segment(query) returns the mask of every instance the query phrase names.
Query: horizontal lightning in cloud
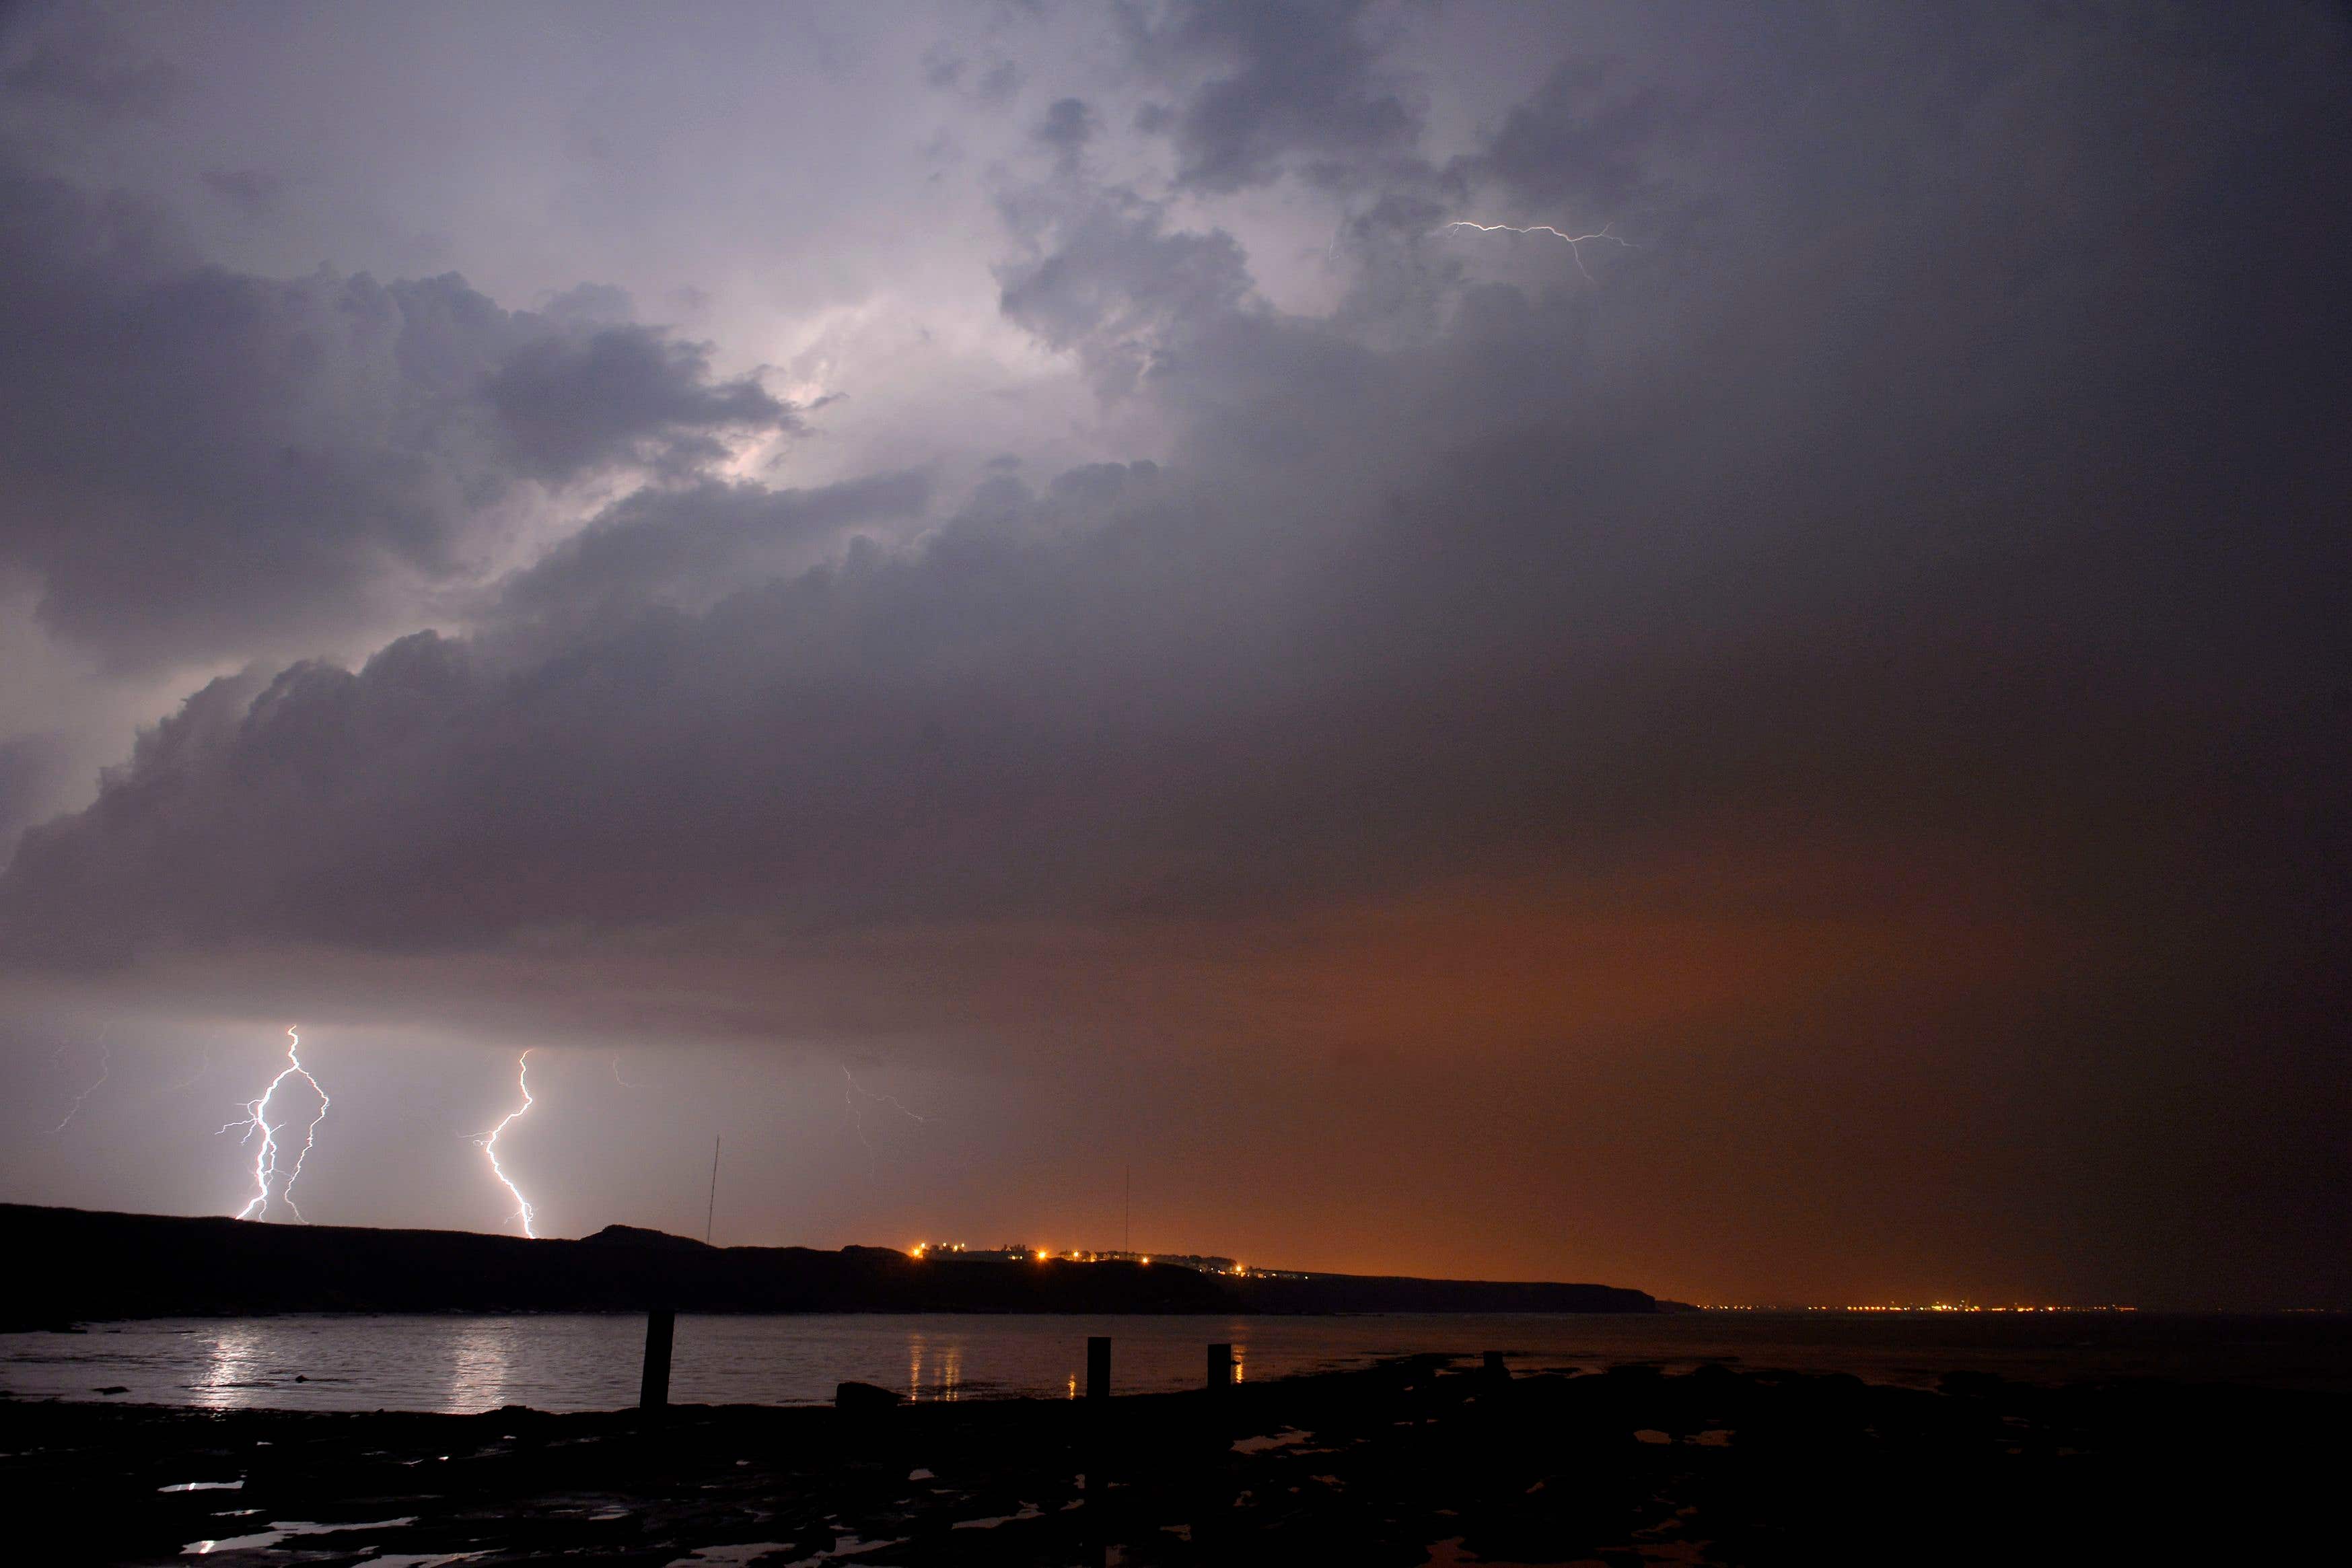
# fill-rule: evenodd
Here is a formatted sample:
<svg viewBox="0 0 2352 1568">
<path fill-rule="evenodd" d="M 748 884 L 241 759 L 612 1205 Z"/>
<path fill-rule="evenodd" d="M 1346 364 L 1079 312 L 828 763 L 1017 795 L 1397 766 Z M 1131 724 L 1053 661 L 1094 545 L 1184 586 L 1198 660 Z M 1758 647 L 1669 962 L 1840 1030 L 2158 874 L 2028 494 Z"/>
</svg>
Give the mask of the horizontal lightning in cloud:
<svg viewBox="0 0 2352 1568">
<path fill-rule="evenodd" d="M 1632 243 L 1612 233 L 1613 225 L 1605 225 L 1601 230 L 1583 234 L 1572 235 L 1548 225 L 1520 226 L 1506 225 L 1486 225 L 1463 220 L 1443 226 L 1447 230 L 1468 228 L 1482 233 L 1505 232 L 1518 234 L 1543 234 L 1549 235 L 1568 244 L 1580 271 L 1590 279 L 1593 277 L 1582 260 L 1581 247 L 1584 243 L 1606 240 L 1625 248 L 1633 248 Z"/>
</svg>

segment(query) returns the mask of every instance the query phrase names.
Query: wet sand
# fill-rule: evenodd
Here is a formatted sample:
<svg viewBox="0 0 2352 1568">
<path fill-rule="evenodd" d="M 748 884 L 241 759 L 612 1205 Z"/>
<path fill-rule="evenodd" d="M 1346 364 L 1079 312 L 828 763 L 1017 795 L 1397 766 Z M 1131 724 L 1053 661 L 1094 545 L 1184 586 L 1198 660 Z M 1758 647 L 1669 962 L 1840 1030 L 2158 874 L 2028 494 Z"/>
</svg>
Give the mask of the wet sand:
<svg viewBox="0 0 2352 1568">
<path fill-rule="evenodd" d="M 515 1408 L 475 1416 L 194 1411 L 42 1402 L 0 1404 L 0 1460 L 16 1562 L 94 1563 L 184 1563 L 192 1544 L 215 1542 L 207 1560 L 244 1564 L 758 1563 L 2062 1563 L 2337 1560 L 2346 1400 L 2335 1394 L 2147 1382 L 2051 1388 L 1960 1373 L 1939 1393 L 1717 1366 L 1671 1377 L 1640 1365 L 1589 1375 L 1507 1374 L 1431 1359 L 1219 1391 L 1087 1402 L 1024 1401 L 835 1408 L 676 1407 L 649 1421 L 634 1413 L 551 1415 Z"/>
</svg>

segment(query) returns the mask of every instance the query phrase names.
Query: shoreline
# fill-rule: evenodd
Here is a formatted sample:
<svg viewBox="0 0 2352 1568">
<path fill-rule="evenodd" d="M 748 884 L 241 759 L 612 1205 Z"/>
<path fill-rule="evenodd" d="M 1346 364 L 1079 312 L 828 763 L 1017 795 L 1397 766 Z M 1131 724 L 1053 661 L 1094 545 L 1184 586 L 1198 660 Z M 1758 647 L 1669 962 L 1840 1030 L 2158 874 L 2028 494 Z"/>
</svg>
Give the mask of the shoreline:
<svg viewBox="0 0 2352 1568">
<path fill-rule="evenodd" d="M 16 1498 L 45 1500 L 26 1540 L 54 1531 L 54 1561 L 145 1564 L 177 1561 L 196 1542 L 229 1563 L 527 1562 L 924 1564 L 1046 1563 L 1687 1563 L 2155 1560 L 2207 1539 L 2242 1557 L 2298 1528 L 2342 1464 L 2348 1403 L 2343 1395 L 2148 1380 L 2046 1387 L 1959 1373 L 1933 1393 L 1826 1375 L 1711 1366 L 1678 1375 L 1635 1364 L 1591 1374 L 1510 1376 L 1435 1356 L 1211 1391 L 1071 1401 L 1024 1399 L 830 1406 L 679 1405 L 665 1411 L 553 1415 L 513 1406 L 477 1415 L 234 1411 L 11 1400 L 0 1405 L 0 1474 Z"/>
<path fill-rule="evenodd" d="M 1646 1316 L 1370 1313 L 1319 1317 L 822 1313 L 677 1315 L 670 1395 L 677 1403 L 804 1405 L 827 1402 L 842 1379 L 866 1380 L 921 1399 L 1066 1398 L 1086 1373 L 1085 1339 L 1107 1335 L 1116 1343 L 1114 1390 L 1123 1395 L 1199 1387 L 1203 1342 L 1232 1342 L 1248 1384 L 1304 1373 L 1360 1369 L 1400 1355 L 1501 1352 L 1518 1372 L 1593 1372 L 1640 1362 L 1676 1373 L 1716 1363 L 1737 1369 L 1852 1374 L 1874 1384 L 1933 1389 L 1950 1372 L 1987 1373 L 2038 1386 L 2158 1377 L 2187 1384 L 2274 1387 L 2352 1395 L 2352 1335 L 2344 1321 L 2306 1315 L 2039 1315 L 2027 1319 Z M 353 1314 L 308 1313 L 90 1323 L 82 1332 L 0 1334 L 0 1393 L 24 1399 L 139 1401 L 166 1407 L 469 1413 L 514 1404 L 572 1414 L 635 1404 L 649 1320 L 638 1313 Z"/>
</svg>

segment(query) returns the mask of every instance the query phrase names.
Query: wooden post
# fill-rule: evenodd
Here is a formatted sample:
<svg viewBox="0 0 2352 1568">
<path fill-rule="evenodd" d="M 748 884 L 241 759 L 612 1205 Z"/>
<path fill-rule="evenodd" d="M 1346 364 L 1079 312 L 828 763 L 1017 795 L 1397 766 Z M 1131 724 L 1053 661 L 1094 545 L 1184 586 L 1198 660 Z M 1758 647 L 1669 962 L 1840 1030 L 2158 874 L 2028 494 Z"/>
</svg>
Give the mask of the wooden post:
<svg viewBox="0 0 2352 1568">
<path fill-rule="evenodd" d="M 1104 1568 L 1109 1560 L 1108 1483 L 1106 1474 L 1111 1443 L 1109 1409 L 1111 1339 L 1108 1336 L 1088 1336 L 1087 1342 L 1087 1411 L 1079 1422 L 1076 1452 L 1084 1469 L 1080 1483 L 1085 1505 L 1080 1516 L 1081 1562 L 1087 1568 Z"/>
<path fill-rule="evenodd" d="M 668 1309 L 656 1308 L 648 1310 L 640 1398 L 640 1410 L 654 1411 L 665 1408 L 667 1403 L 676 1312 Z"/>
<path fill-rule="evenodd" d="M 1087 1342 L 1087 1397 L 1090 1400 L 1108 1399 L 1110 1394 L 1110 1370 L 1111 1339 L 1107 1336 L 1089 1336 Z"/>
<path fill-rule="evenodd" d="M 1233 1358 L 1231 1343 L 1213 1343 L 1207 1346 L 1206 1365 L 1206 1386 L 1213 1391 L 1227 1389 L 1232 1385 Z"/>
</svg>

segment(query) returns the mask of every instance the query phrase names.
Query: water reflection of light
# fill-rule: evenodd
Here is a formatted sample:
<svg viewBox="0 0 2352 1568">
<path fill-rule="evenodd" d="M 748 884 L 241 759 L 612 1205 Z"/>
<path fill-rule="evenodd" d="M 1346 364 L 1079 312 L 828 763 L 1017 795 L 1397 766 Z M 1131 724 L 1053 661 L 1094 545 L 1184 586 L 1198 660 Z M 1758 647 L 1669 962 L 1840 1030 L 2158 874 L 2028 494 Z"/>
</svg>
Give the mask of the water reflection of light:
<svg viewBox="0 0 2352 1568">
<path fill-rule="evenodd" d="M 1243 1382 L 1245 1376 L 1246 1345 L 1236 1342 L 1233 1346 L 1231 1354 L 1233 1381 L 1236 1384 Z"/>
<path fill-rule="evenodd" d="M 470 1325 L 453 1342 L 451 1373 L 443 1410 L 462 1413 L 496 1409 L 509 1402 L 506 1396 L 510 1376 L 511 1337 L 505 1326 Z"/>
<path fill-rule="evenodd" d="M 236 1409 L 257 1405 L 261 1381 L 262 1336 L 254 1327 L 238 1325 L 215 1331 L 205 1350 L 205 1363 L 189 1387 L 193 1406 L 208 1409 Z"/>
<path fill-rule="evenodd" d="M 908 1339 L 909 1361 L 908 1396 L 911 1402 L 929 1397 L 936 1400 L 955 1401 L 961 1398 L 961 1341 L 950 1339 L 932 1354 L 932 1377 L 928 1390 L 924 1384 L 925 1352 L 929 1349 L 925 1335 L 913 1332 Z"/>
</svg>

